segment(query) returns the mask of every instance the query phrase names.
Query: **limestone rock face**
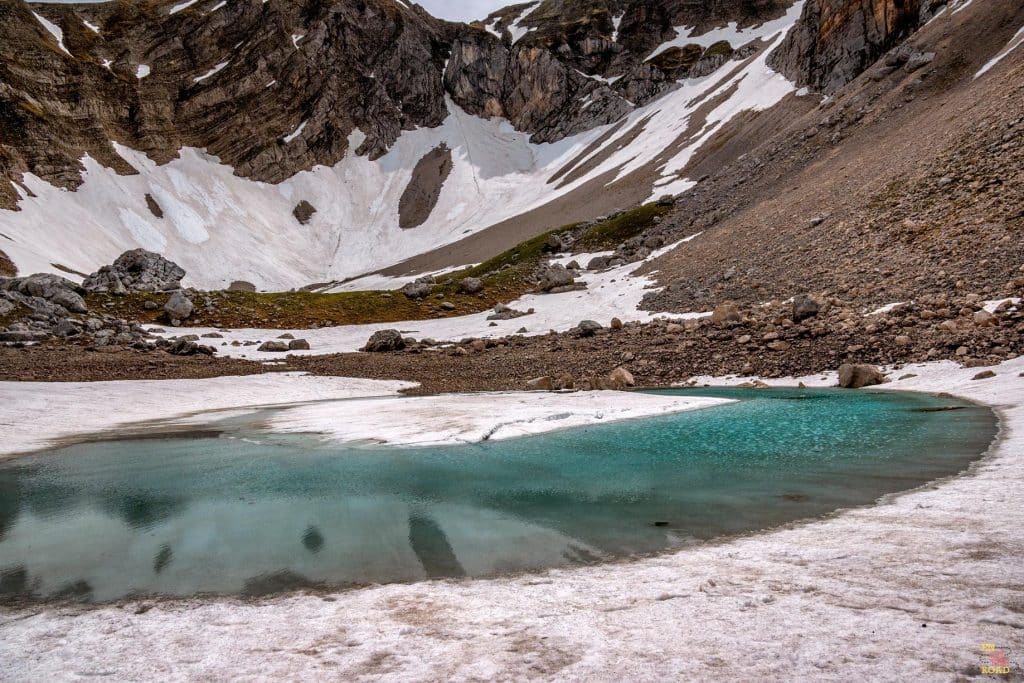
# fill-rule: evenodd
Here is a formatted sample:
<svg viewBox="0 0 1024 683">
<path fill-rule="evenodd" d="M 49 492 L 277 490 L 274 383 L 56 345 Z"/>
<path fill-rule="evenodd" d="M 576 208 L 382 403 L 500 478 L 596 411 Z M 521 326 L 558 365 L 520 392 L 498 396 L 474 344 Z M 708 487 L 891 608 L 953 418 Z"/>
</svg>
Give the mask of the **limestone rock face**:
<svg viewBox="0 0 1024 683">
<path fill-rule="evenodd" d="M 824 93 L 831 93 L 854 79 L 883 54 L 919 27 L 941 3 L 931 0 L 807 0 L 800 20 L 777 50 L 769 56 L 768 64 L 799 84 Z"/>
</svg>

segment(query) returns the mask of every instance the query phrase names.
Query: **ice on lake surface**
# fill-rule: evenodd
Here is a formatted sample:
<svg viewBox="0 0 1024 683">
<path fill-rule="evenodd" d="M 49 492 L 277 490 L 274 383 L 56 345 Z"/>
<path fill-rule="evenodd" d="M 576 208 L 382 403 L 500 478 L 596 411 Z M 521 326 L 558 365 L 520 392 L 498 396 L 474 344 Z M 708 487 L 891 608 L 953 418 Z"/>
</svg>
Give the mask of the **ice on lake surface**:
<svg viewBox="0 0 1024 683">
<path fill-rule="evenodd" d="M 676 548 L 719 536 L 753 531 L 875 500 L 963 470 L 983 453 L 997 431 L 992 411 L 953 399 L 916 394 L 865 391 L 702 389 L 667 392 L 742 399 L 722 407 L 573 429 L 496 442 L 427 448 L 326 444 L 308 435 L 274 435 L 260 429 L 266 414 L 213 422 L 197 432 L 82 443 L 15 460 L 0 467 L 0 601 L 47 599 L 107 601 L 133 596 L 217 593 L 257 595 L 304 587 L 414 581 L 434 577 L 480 576 L 601 561 Z"/>
</svg>

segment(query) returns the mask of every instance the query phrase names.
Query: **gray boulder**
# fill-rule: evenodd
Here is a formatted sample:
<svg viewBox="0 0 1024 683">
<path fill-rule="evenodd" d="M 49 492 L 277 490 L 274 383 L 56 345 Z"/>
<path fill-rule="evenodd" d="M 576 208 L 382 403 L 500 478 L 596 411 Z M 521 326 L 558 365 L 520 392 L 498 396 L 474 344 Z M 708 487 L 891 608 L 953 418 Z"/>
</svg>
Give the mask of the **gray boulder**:
<svg viewBox="0 0 1024 683">
<path fill-rule="evenodd" d="M 170 298 L 164 306 L 164 310 L 172 320 L 184 320 L 191 316 L 194 309 L 193 303 L 180 291 L 172 293 Z"/>
<path fill-rule="evenodd" d="M 266 341 L 256 349 L 261 352 L 287 352 L 289 349 L 289 343 L 284 341 Z"/>
<path fill-rule="evenodd" d="M 479 293 L 484 289 L 484 285 L 481 279 L 473 277 L 468 277 L 461 280 L 459 284 L 459 292 L 470 295 Z"/>
<path fill-rule="evenodd" d="M 580 337 L 590 337 L 595 335 L 603 326 L 598 322 L 591 320 L 582 320 L 577 327 L 578 332 Z"/>
<path fill-rule="evenodd" d="M 539 268 L 537 272 L 538 287 L 541 291 L 550 292 L 554 289 L 572 285 L 575 282 L 573 273 L 560 264 L 549 264 Z"/>
<path fill-rule="evenodd" d="M 401 288 L 401 292 L 411 299 L 423 299 L 429 296 L 433 290 L 435 282 L 433 276 L 424 276 L 412 282 L 408 283 Z"/>
<path fill-rule="evenodd" d="M 310 350 L 310 346 L 309 342 L 305 339 L 294 339 L 288 342 L 288 350 Z"/>
<path fill-rule="evenodd" d="M 400 332 L 394 329 L 375 331 L 362 350 L 368 352 L 386 352 L 400 350 L 406 347 L 406 343 Z"/>
<path fill-rule="evenodd" d="M 180 266 L 156 253 L 140 249 L 136 249 L 122 253 L 111 265 L 103 267 L 83 280 L 83 287 L 88 291 L 121 293 L 130 292 L 158 292 L 179 289 L 186 272 Z"/>
<path fill-rule="evenodd" d="M 5 292 L 5 299 L 14 303 L 20 303 L 39 313 L 50 316 L 61 317 L 60 313 L 84 313 L 88 310 L 84 301 L 79 292 L 83 291 L 81 287 L 67 279 L 53 274 L 36 274 L 18 278 L 0 278 L 0 291 Z"/>
</svg>

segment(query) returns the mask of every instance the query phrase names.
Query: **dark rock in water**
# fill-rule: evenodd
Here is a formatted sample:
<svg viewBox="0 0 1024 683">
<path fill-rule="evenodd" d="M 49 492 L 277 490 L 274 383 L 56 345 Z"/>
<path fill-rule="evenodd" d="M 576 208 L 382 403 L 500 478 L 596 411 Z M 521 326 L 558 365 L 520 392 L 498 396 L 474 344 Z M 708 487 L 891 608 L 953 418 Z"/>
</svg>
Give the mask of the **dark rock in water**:
<svg viewBox="0 0 1024 683">
<path fill-rule="evenodd" d="M 580 337 L 589 337 L 593 336 L 604 327 L 601 324 L 592 320 L 583 320 L 578 324 L 577 329 Z"/>
<path fill-rule="evenodd" d="M 304 339 L 292 339 L 288 344 L 288 350 L 310 350 L 310 345 L 308 341 Z"/>
<path fill-rule="evenodd" d="M 228 288 L 228 291 L 247 292 L 256 292 L 256 287 L 254 284 L 247 281 L 240 281 L 232 281 Z"/>
<path fill-rule="evenodd" d="M 313 215 L 316 213 L 317 209 L 306 200 L 302 200 L 293 208 L 293 215 L 300 224 L 305 225 L 309 223 Z"/>
<path fill-rule="evenodd" d="M 181 292 L 177 290 L 164 305 L 164 309 L 171 320 L 184 320 L 191 316 L 194 309 L 193 303 Z"/>
<path fill-rule="evenodd" d="M 289 343 L 282 341 L 266 341 L 256 349 L 261 352 L 287 352 L 289 349 Z"/>
<path fill-rule="evenodd" d="M 839 386 L 843 388 L 850 388 L 854 389 L 881 384 L 885 381 L 885 377 L 883 373 L 873 366 L 866 364 L 842 364 L 839 369 Z"/>
<path fill-rule="evenodd" d="M 376 331 L 370 338 L 362 350 L 368 352 L 384 352 L 400 350 L 405 348 L 406 344 L 404 339 L 399 331 L 394 329 Z"/>
<path fill-rule="evenodd" d="M 481 279 L 473 277 L 467 277 L 460 281 L 459 286 L 459 291 L 465 294 L 469 294 L 470 295 L 479 293 L 484 289 L 484 285 Z"/>
<path fill-rule="evenodd" d="M 799 322 L 817 316 L 820 310 L 820 305 L 818 301 L 809 295 L 798 295 L 793 299 L 792 312 L 792 318 L 794 322 Z"/>
<path fill-rule="evenodd" d="M 186 272 L 180 266 L 158 254 L 142 249 L 136 249 L 122 253 L 112 265 L 103 267 L 83 280 L 83 287 L 88 291 L 121 293 L 130 292 L 158 292 L 179 289 Z"/>
</svg>

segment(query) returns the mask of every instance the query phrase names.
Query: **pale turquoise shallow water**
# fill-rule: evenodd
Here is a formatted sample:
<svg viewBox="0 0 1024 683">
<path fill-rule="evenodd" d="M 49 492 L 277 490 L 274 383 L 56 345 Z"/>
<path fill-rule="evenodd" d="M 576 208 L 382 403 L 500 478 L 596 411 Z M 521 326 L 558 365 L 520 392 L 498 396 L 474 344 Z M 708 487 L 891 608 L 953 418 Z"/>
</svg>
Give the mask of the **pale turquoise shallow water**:
<svg viewBox="0 0 1024 683">
<path fill-rule="evenodd" d="M 362 447 L 324 444 L 305 435 L 260 435 L 244 423 L 212 423 L 213 432 L 79 444 L 16 460 L 0 467 L 0 602 L 61 598 L 102 602 L 128 596 L 215 593 L 260 594 L 304 586 L 332 586 L 417 580 L 442 576 L 478 576 L 598 561 L 680 547 L 714 537 L 757 530 L 874 500 L 962 470 L 986 449 L 997 429 L 993 412 L 966 403 L 922 395 L 864 391 L 700 389 L 665 393 L 739 398 L 740 402 L 722 407 L 481 444 L 425 448 Z"/>
</svg>

